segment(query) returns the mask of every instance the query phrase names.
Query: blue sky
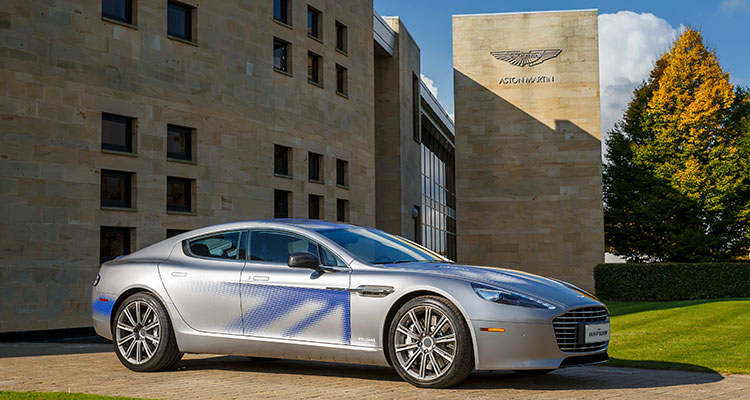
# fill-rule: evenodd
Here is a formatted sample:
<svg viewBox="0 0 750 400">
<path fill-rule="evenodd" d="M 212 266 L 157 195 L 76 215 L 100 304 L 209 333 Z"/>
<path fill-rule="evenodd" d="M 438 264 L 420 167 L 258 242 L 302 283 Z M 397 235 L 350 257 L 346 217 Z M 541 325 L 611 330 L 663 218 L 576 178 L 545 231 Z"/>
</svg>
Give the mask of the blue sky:
<svg viewBox="0 0 750 400">
<path fill-rule="evenodd" d="M 609 23 L 616 25 L 611 33 L 600 37 L 600 46 L 606 46 L 605 40 L 613 40 L 613 35 L 626 35 L 623 29 L 642 30 L 646 37 L 662 36 L 647 44 L 650 48 L 642 49 L 643 55 L 634 54 L 633 57 L 642 58 L 646 64 L 653 65 L 653 60 L 665 51 L 680 26 L 689 26 L 697 29 L 702 33 L 707 44 L 718 53 L 722 67 L 729 73 L 733 83 L 748 86 L 750 82 L 750 51 L 748 23 L 750 19 L 750 0 L 713 0 L 667 1 L 658 0 L 642 1 L 564 1 L 538 0 L 513 1 L 467 0 L 374 0 L 374 9 L 383 16 L 399 16 L 414 37 L 421 49 L 422 73 L 433 80 L 438 92 L 438 99 L 449 114 L 453 112 L 451 15 L 460 14 L 580 9 L 598 8 L 600 14 L 612 14 L 622 11 L 631 11 L 637 14 L 620 15 L 629 23 L 621 23 L 622 19 L 608 19 Z M 622 71 L 622 66 L 618 66 L 614 72 L 601 60 L 602 68 L 602 127 L 606 131 L 628 100 L 633 85 L 644 79 L 650 69 L 634 67 L 634 71 Z M 626 75 L 625 84 L 615 87 L 615 77 L 611 76 L 612 86 L 608 91 L 604 86 L 609 75 Z M 637 18 L 647 12 L 659 18 Z M 609 117 L 605 105 L 608 101 L 612 103 Z M 600 29 L 603 21 L 600 16 Z"/>
</svg>

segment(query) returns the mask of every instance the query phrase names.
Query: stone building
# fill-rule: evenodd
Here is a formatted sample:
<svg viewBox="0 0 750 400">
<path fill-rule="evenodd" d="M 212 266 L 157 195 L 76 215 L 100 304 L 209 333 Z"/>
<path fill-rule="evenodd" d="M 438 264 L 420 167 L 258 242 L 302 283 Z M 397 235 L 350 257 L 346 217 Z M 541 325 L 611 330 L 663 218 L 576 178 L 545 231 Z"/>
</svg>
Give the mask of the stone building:
<svg viewBox="0 0 750 400">
<path fill-rule="evenodd" d="M 564 77 L 579 73 L 559 71 L 556 97 L 528 108 L 520 96 L 505 99 L 517 107 L 504 107 L 494 100 L 479 105 L 477 98 L 497 89 L 464 62 L 463 53 L 473 51 L 484 35 L 470 36 L 462 18 L 454 19 L 458 137 L 452 121 L 420 80 L 420 49 L 400 19 L 374 14 L 371 0 L 270 0 L 266 1 L 126 0 L 33 2 L 10 0 L 0 3 L 0 259 L 0 333 L 90 326 L 90 287 L 100 263 L 190 229 L 228 221 L 277 217 L 316 218 L 374 226 L 424 244 L 458 261 L 517 267 L 586 283 L 598 249 L 596 225 L 602 213 L 594 192 L 600 184 L 598 163 L 592 165 L 594 143 L 583 139 L 598 136 L 598 96 L 587 71 L 584 86 L 566 86 Z M 503 198 L 505 191 L 514 189 L 510 182 L 491 178 L 511 174 L 517 183 L 541 170 L 560 181 L 560 194 L 549 202 L 550 212 L 533 207 L 531 192 L 536 189 L 545 197 L 550 187 L 526 185 L 518 198 Z M 585 36 L 582 46 L 591 46 L 591 26 L 572 17 L 565 21 L 549 20 L 557 33 L 570 29 Z M 521 121 L 510 138 L 498 129 L 497 115 Z M 564 111 L 596 106 L 596 113 L 582 117 L 573 111 L 540 113 L 556 101 Z M 545 164 L 564 146 L 577 161 L 557 161 L 554 166 Z M 489 148 L 513 137 L 513 148 L 492 155 Z M 569 256 L 585 264 L 577 270 L 566 260 L 557 271 L 552 263 Z M 480 18 L 474 28 L 507 36 Z M 525 260 L 538 260 L 548 254 L 547 270 L 539 270 Z M 520 240 L 530 240 L 541 255 L 533 259 Z M 517 152 L 534 150 L 541 145 L 545 155 L 522 157 Z M 483 199 L 482 182 L 492 184 L 495 191 Z M 505 235 L 507 226 L 519 234 L 509 239 L 488 239 Z M 499 73 L 494 57 L 482 68 Z M 532 219 L 536 228 L 523 230 L 520 224 Z M 497 252 L 514 252 L 518 255 L 496 257 Z M 489 89 L 477 90 L 472 78 Z M 479 109 L 493 113 L 481 118 Z M 496 43 L 510 49 L 515 43 Z M 586 71 L 595 67 L 587 58 Z M 574 218 L 582 218 L 579 231 Z"/>
</svg>

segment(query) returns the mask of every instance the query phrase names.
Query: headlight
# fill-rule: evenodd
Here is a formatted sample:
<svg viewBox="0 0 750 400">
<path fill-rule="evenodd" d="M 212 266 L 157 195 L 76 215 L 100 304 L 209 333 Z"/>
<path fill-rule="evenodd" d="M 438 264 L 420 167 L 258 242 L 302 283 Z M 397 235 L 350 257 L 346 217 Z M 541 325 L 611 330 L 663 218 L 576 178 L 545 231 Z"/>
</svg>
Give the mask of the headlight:
<svg viewBox="0 0 750 400">
<path fill-rule="evenodd" d="M 483 299 L 489 301 L 508 305 L 532 308 L 548 309 L 552 310 L 556 308 L 555 306 L 538 299 L 512 292 L 508 290 L 496 288 L 479 284 L 472 283 L 472 286 L 477 295 Z"/>
</svg>

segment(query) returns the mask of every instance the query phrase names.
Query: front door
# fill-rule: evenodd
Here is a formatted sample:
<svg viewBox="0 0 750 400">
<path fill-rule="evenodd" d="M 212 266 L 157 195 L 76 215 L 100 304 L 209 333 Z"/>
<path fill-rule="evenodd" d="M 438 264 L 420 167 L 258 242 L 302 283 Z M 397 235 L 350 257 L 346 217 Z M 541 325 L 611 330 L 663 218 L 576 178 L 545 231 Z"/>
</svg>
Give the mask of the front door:
<svg viewBox="0 0 750 400">
<path fill-rule="evenodd" d="M 308 238 L 290 232 L 269 230 L 258 230 L 250 232 L 250 252 L 242 276 L 241 287 L 243 332 L 248 336 L 285 339 L 293 339 L 312 342 L 350 344 L 350 317 L 349 270 L 342 261 L 327 249 Z M 321 259 L 322 264 L 337 267 L 338 272 L 319 272 L 311 269 L 291 268 L 286 264 L 289 257 L 294 252 L 309 252 Z"/>
<path fill-rule="evenodd" d="M 241 315 L 240 300 L 240 279 L 245 260 L 247 231 L 230 231 L 212 234 L 188 240 L 182 249 L 175 249 L 169 261 L 159 264 L 159 272 L 168 294 L 184 321 L 192 328 L 199 331 L 242 335 L 242 325 L 238 321 Z"/>
</svg>

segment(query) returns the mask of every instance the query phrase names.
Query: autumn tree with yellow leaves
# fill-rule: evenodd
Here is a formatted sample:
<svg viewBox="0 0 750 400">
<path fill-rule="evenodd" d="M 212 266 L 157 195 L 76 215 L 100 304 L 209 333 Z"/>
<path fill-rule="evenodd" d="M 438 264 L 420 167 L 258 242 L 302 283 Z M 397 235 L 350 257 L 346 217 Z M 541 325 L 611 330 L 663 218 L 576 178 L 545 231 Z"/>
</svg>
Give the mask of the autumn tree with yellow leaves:
<svg viewBox="0 0 750 400">
<path fill-rule="evenodd" d="M 707 49 L 699 32 L 687 28 L 674 43 L 672 48 L 658 60 L 647 81 L 637 88 L 623 119 L 609 135 L 607 142 L 607 161 L 604 166 L 605 233 L 608 251 L 634 261 L 723 261 L 747 258 L 750 251 L 750 96 L 747 89 L 733 87 L 727 74 L 721 68 L 715 53 Z"/>
</svg>

